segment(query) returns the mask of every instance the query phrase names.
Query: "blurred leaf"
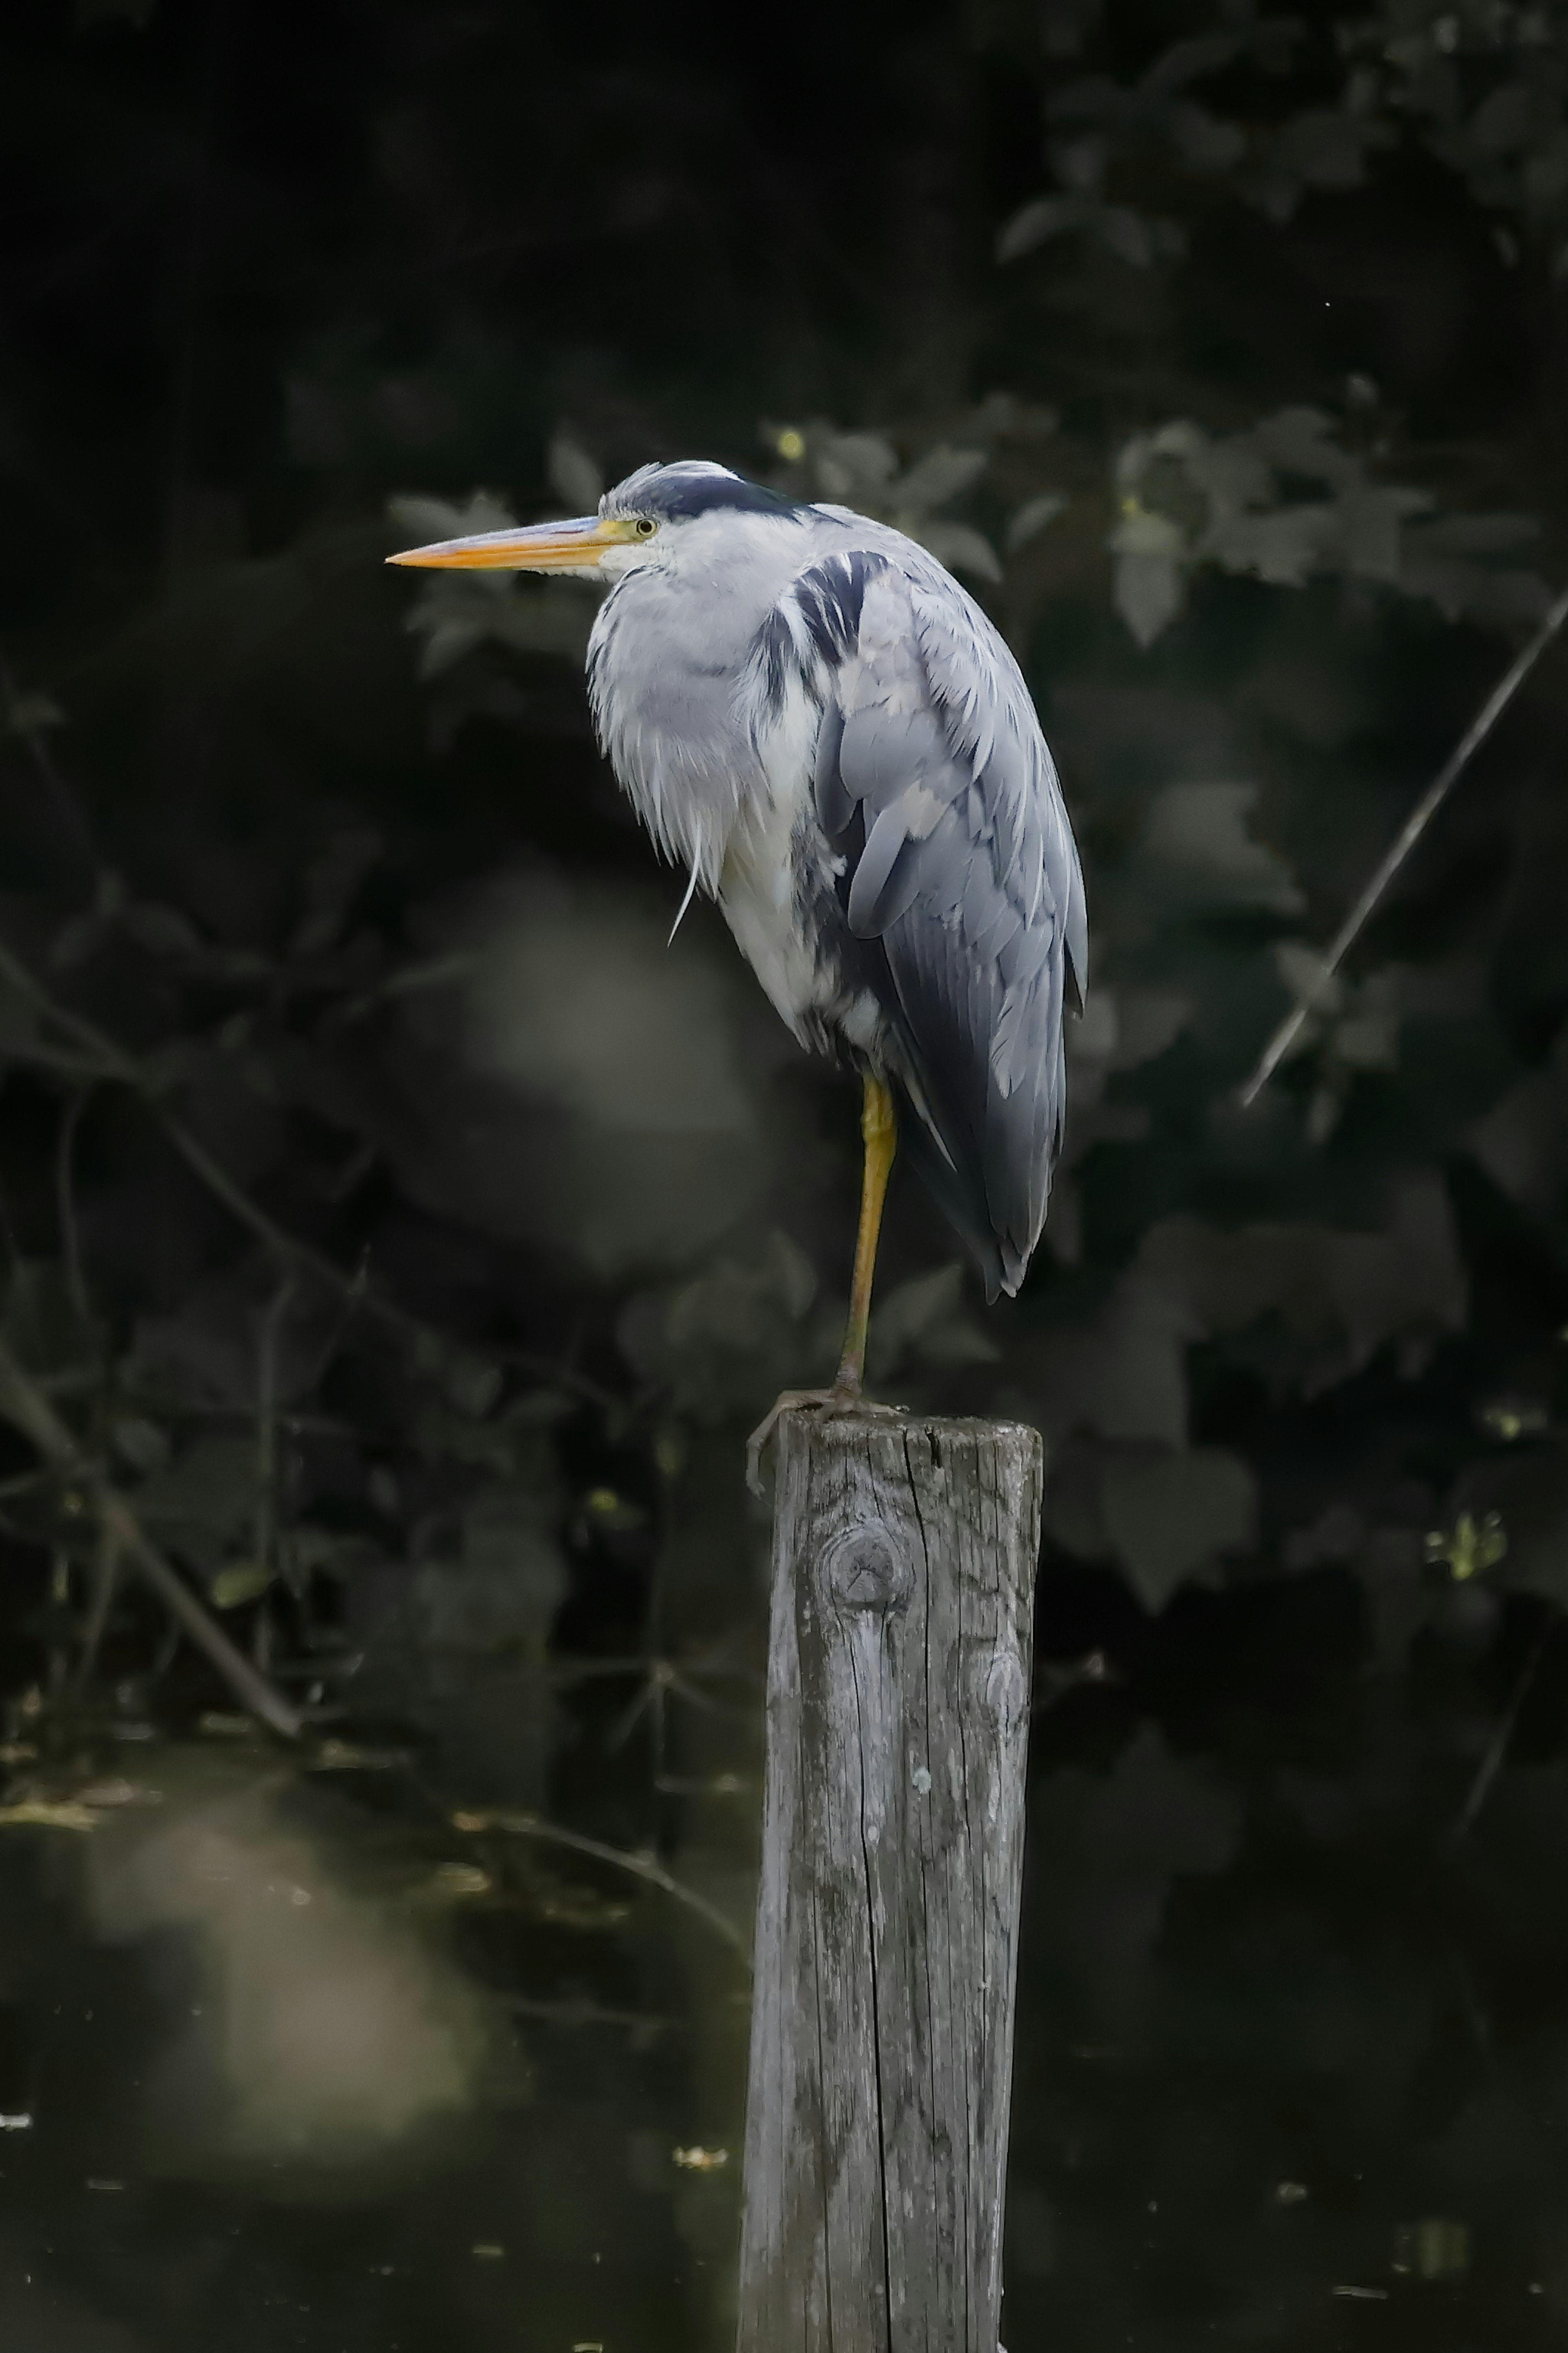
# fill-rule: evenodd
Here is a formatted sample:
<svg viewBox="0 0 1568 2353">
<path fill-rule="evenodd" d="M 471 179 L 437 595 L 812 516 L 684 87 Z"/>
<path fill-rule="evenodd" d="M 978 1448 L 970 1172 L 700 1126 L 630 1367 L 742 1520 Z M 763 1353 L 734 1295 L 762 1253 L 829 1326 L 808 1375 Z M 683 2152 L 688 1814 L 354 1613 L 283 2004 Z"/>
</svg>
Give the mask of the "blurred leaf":
<svg viewBox="0 0 1568 2353">
<path fill-rule="evenodd" d="M 1468 617 L 1481 623 L 1510 628 L 1539 621 L 1549 607 L 1552 593 L 1549 583 L 1538 573 L 1497 560 L 1539 533 L 1540 525 L 1534 518 L 1504 514 L 1445 515 L 1408 525 L 1404 533 L 1401 580 L 1408 593 L 1428 597 L 1449 620 Z"/>
<path fill-rule="evenodd" d="M 1559 1032 L 1546 1063 L 1509 1088 L 1468 1134 L 1469 1148 L 1500 1189 L 1528 1210 L 1542 1218 L 1558 1215 L 1568 1179 L 1568 1028 L 1566 1024 Z"/>
<path fill-rule="evenodd" d="M 127 906 L 121 919 L 126 933 L 150 953 L 159 956 L 199 955 L 204 944 L 193 923 L 176 908 L 150 902 L 134 902 Z"/>
<path fill-rule="evenodd" d="M 1182 1583 L 1226 1552 L 1242 1548 L 1252 1541 L 1257 1506 L 1256 1482 L 1248 1467 L 1236 1455 L 1221 1449 L 1203 1449 L 1144 1460 L 1106 1458 L 1101 1473 L 1101 1508 L 1116 1551 L 1146 1609 L 1161 1610 Z"/>
<path fill-rule="evenodd" d="M 695 1280 L 668 1292 L 645 1293 L 627 1303 L 617 1328 L 622 1351 L 643 1379 L 654 1382 L 678 1409 L 710 1422 L 753 1416 L 784 1387 L 809 1377 L 815 1365 L 828 1361 L 837 1337 L 837 1318 L 828 1317 L 830 1328 L 822 1332 L 805 1323 L 816 1296 L 817 1281 L 810 1262 L 788 1237 L 775 1230 L 757 1260 L 746 1262 L 726 1259 Z"/>
<path fill-rule="evenodd" d="M 1026 500 L 1016 509 L 1009 522 L 1006 533 L 1006 545 L 1009 553 L 1016 553 L 1030 543 L 1066 509 L 1069 502 L 1066 494 L 1052 491 L 1040 493 Z"/>
<path fill-rule="evenodd" d="M 1186 1347 L 1198 1332 L 1194 1314 L 1170 1285 L 1144 1282 L 1135 1271 L 1119 1281 L 1100 1312 L 1082 1321 L 1052 1324 L 1039 1335 L 1027 1364 L 1026 1381 L 1032 1417 L 1038 1419 L 1054 1443 L 1075 1430 L 1088 1430 L 1106 1439 L 1180 1447 L 1185 1444 L 1187 1425 Z"/>
<path fill-rule="evenodd" d="M 365 877 L 384 853 L 381 833 L 368 827 L 339 829 L 307 871 L 304 883 L 304 911 L 291 944 L 292 953 L 301 955 L 319 955 L 339 938 L 353 900 Z"/>
<path fill-rule="evenodd" d="M 1004 263 L 1018 259 L 1054 237 L 1077 225 L 1081 216 L 1075 199 L 1058 196 L 1032 199 L 1009 219 L 999 235 L 996 251 L 997 261 Z"/>
<path fill-rule="evenodd" d="M 54 1261 L 23 1260 L 13 1264 L 0 1312 L 0 1333 L 25 1368 L 41 1378 L 57 1379 L 75 1372 L 87 1372 L 96 1366 L 102 1343 L 102 1333 L 83 1318 L 66 1270 Z"/>
<path fill-rule="evenodd" d="M 447 1376 L 447 1393 L 459 1411 L 477 1419 L 482 1419 L 489 1415 L 499 1399 L 503 1384 L 503 1374 L 498 1366 L 476 1358 L 458 1357 L 448 1366 Z"/>
<path fill-rule="evenodd" d="M 32 998 L 0 974 L 0 1057 L 8 1051 L 18 1055 L 37 1043 L 40 1036 L 40 1015 Z"/>
<path fill-rule="evenodd" d="M 1035 199 L 1022 207 L 1005 227 L 998 240 L 997 259 L 1005 263 L 1019 258 L 1057 237 L 1072 232 L 1088 233 L 1117 257 L 1135 268 L 1146 270 L 1157 257 L 1180 252 L 1184 239 L 1177 223 L 1150 217 L 1127 206 L 1105 203 L 1095 194 L 1075 194 Z"/>
<path fill-rule="evenodd" d="M 986 470 L 990 461 L 987 450 L 957 448 L 939 443 L 925 452 L 893 486 L 890 494 L 900 506 L 922 512 L 940 507 L 971 486 Z"/>
<path fill-rule="evenodd" d="M 1115 560 L 1112 589 L 1114 606 L 1141 648 L 1151 645 L 1180 611 L 1184 598 L 1185 547 L 1183 533 L 1173 521 L 1134 505 L 1127 507 L 1107 541 Z"/>
<path fill-rule="evenodd" d="M 1128 987 L 1114 992 L 1114 1031 L 1109 1053 L 1114 1069 L 1133 1069 L 1163 1054 L 1189 1023 L 1194 1010 L 1192 998 L 1176 990 Z"/>
<path fill-rule="evenodd" d="M 1531 529 L 1528 517 L 1481 514 L 1420 520 L 1434 502 L 1426 491 L 1376 481 L 1364 457 L 1342 446 L 1330 416 L 1305 406 L 1281 408 L 1242 431 L 1216 437 L 1185 418 L 1130 438 L 1113 464 L 1122 513 L 1108 543 L 1117 559 L 1116 602 L 1140 646 L 1152 643 L 1181 607 L 1185 573 L 1207 562 L 1274 586 L 1300 587 L 1317 574 L 1333 571 L 1430 598 L 1448 612 L 1512 624 L 1540 617 L 1551 593 L 1540 577 L 1487 561 L 1516 545 Z M 1297 476 L 1322 484 L 1326 495 L 1313 501 L 1284 497 L 1284 486 Z"/>
<path fill-rule="evenodd" d="M 137 1493 L 137 1513 L 153 1535 L 210 1574 L 217 1571 L 231 1544 L 247 1529 L 257 1501 L 257 1454 L 252 1440 L 216 1436 L 198 1440 L 172 1463 L 153 1472 Z"/>
<path fill-rule="evenodd" d="M 940 520 L 922 522 L 916 535 L 936 558 L 953 571 L 966 572 L 987 581 L 999 582 L 1003 576 L 1001 565 L 989 542 L 979 532 L 967 524 Z"/>
<path fill-rule="evenodd" d="M 1482 1428 L 1503 1443 L 1513 1444 L 1522 1440 L 1541 1435 L 1550 1426 L 1551 1415 L 1547 1405 L 1538 1398 L 1510 1395 L 1489 1399 L 1478 1409 L 1478 1419 Z"/>
<path fill-rule="evenodd" d="M 1258 797 L 1257 787 L 1244 784 L 1195 782 L 1171 784 L 1161 792 L 1150 809 L 1137 854 L 1165 895 L 1193 908 L 1257 908 L 1282 913 L 1298 913 L 1305 902 L 1283 859 L 1249 834 L 1245 822 Z"/>
<path fill-rule="evenodd" d="M 514 512 L 488 491 L 476 490 L 461 503 L 420 494 L 400 493 L 387 500 L 387 515 L 402 539 L 411 545 L 515 527 L 518 519 Z M 503 586 L 505 575 L 490 575 L 491 580 Z"/>
<path fill-rule="evenodd" d="M 807 446 L 822 491 L 832 500 L 853 504 L 875 499 L 886 489 L 898 470 L 898 455 L 892 444 L 883 436 L 868 433 L 830 432 L 819 439 L 814 434 Z"/>
<path fill-rule="evenodd" d="M 476 1495 L 464 1513 L 461 1557 L 425 1564 L 417 1573 L 414 1594 L 423 1641 L 440 1649 L 490 1651 L 506 1644 L 521 1644 L 532 1653 L 542 1651 L 567 1588 L 566 1566 L 554 1532 L 555 1498 L 549 1491 L 510 1483 L 496 1483 Z"/>
<path fill-rule="evenodd" d="M 1430 1532 L 1426 1536 L 1425 1549 L 1427 1562 L 1447 1564 L 1455 1581 L 1463 1583 L 1496 1566 L 1505 1558 L 1509 1549 L 1508 1537 L 1500 1514 L 1494 1511 L 1485 1514 L 1478 1522 L 1468 1511 L 1460 1514 L 1451 1530 Z"/>
<path fill-rule="evenodd" d="M 1363 184 L 1369 153 L 1395 145 L 1397 133 L 1380 119 L 1335 109 L 1304 110 L 1281 127 L 1265 144 L 1257 170 L 1244 178 L 1241 185 L 1273 221 L 1289 221 L 1308 188 L 1343 190 Z"/>
<path fill-rule="evenodd" d="M 169 1440 L 163 1430 L 152 1421 L 141 1416 L 121 1416 L 112 1423 L 110 1435 L 115 1451 L 132 1470 L 144 1474 L 159 1470 L 167 1462 L 170 1451 Z"/>
<path fill-rule="evenodd" d="M 113 920 L 92 909 L 71 918 L 57 933 L 49 950 L 49 964 L 57 971 L 69 971 L 81 965 L 99 951 L 111 934 Z"/>
<path fill-rule="evenodd" d="M 1278 1314 L 1305 1345 L 1300 1377 L 1309 1395 L 1351 1377 L 1391 1340 L 1398 1342 L 1401 1367 L 1408 1374 L 1418 1370 L 1439 1332 L 1464 1328 L 1468 1310 L 1468 1283 L 1446 1188 L 1436 1170 L 1409 1172 L 1393 1187 L 1392 1219 L 1382 1233 L 1352 1233 L 1311 1223 L 1248 1226 L 1226 1233 L 1186 1216 L 1162 1220 L 1148 1228 L 1139 1250 L 1136 1272 L 1190 1316 L 1193 1334 L 1238 1332 L 1266 1314 Z"/>
<path fill-rule="evenodd" d="M 963 1305 L 964 1269 L 955 1261 L 926 1276 L 910 1279 L 879 1298 L 872 1318 L 868 1360 L 875 1382 L 892 1379 L 906 1363 L 947 1366 L 995 1361 L 1001 1353 Z"/>
<path fill-rule="evenodd" d="M 1447 1562 L 1456 1576 L 1471 1577 L 1482 1568 L 1499 1570 L 1499 1581 L 1510 1589 L 1538 1594 L 1562 1609 L 1568 1606 L 1568 1440 L 1559 1433 L 1536 1445 L 1476 1461 L 1461 1472 L 1447 1503 L 1446 1525 L 1428 1534 L 1427 1557 Z"/>
<path fill-rule="evenodd" d="M 44 733 L 67 724 L 66 714 L 55 699 L 47 693 L 36 691 L 12 695 L 6 705 L 6 726 L 9 733 L 24 739 Z"/>
<path fill-rule="evenodd" d="M 552 488 L 564 503 L 570 516 L 577 516 L 595 512 L 605 486 L 602 471 L 591 455 L 564 427 L 552 435 L 546 452 L 546 472 Z"/>
<path fill-rule="evenodd" d="M 239 1560 L 226 1564 L 211 1577 L 208 1586 L 209 1596 L 216 1609 L 225 1611 L 241 1607 L 259 1598 L 273 1582 L 272 1572 L 265 1564 L 252 1560 Z"/>
<path fill-rule="evenodd" d="M 1107 248 L 1136 269 L 1148 269 L 1164 242 L 1160 234 L 1160 226 L 1129 206 L 1095 204 L 1089 209 L 1086 224 Z M 1173 242 L 1179 250 L 1179 234 Z"/>
<path fill-rule="evenodd" d="M 601 1486 L 593 1489 L 584 1497 L 582 1509 L 585 1519 L 592 1526 L 607 1534 L 631 1534 L 645 1528 L 648 1525 L 649 1514 L 644 1506 L 632 1502 L 611 1488 Z"/>
</svg>

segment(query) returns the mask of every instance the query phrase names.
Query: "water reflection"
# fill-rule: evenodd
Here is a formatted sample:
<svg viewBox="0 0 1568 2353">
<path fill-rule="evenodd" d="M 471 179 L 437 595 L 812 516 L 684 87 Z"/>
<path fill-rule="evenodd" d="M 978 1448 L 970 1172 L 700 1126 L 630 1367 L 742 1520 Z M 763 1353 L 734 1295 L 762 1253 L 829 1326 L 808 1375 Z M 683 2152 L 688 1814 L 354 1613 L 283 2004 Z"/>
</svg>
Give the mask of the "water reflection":
<svg viewBox="0 0 1568 2353">
<path fill-rule="evenodd" d="M 409 1767 L 330 1743 L 315 1773 L 229 1734 L 221 1741 L 139 1746 L 135 1772 L 39 1769 L 0 1833 L 0 2103 L 12 2127 L 0 2139 L 0 2346 L 10 2353 L 269 2353 L 296 2346 L 324 2353 L 489 2353 L 490 2348 L 658 2348 L 701 2342 L 701 2263 L 678 2213 L 714 2244 L 728 2239 L 732 2187 L 689 2106 L 678 1985 L 656 1890 L 619 1887 L 581 1856 L 572 1872 L 456 1829 Z"/>
<path fill-rule="evenodd" d="M 472 2116 L 478 2086 L 507 2066 L 505 2021 L 416 1914 L 416 1889 L 356 1890 L 347 1879 L 343 1820 L 331 1799 L 299 1791 L 290 1774 L 249 1775 L 203 1757 L 165 1758 L 158 1804 L 127 1804 L 87 1843 L 84 1901 L 93 1930 L 114 1946 L 178 1945 L 189 2004 L 171 2003 L 167 2038 L 142 2084 L 144 2148 L 148 2170 L 167 2177 L 282 2174 L 288 2195 L 298 2196 L 374 2165 L 410 2159 L 436 2129 Z M 437 1867 L 426 1905 L 461 1899 L 468 1886 L 442 1881 Z"/>
<path fill-rule="evenodd" d="M 746 1917 L 755 1820 L 755 1695 L 680 1716 L 657 1814 L 630 1812 L 615 1776 L 647 1791 L 623 1679 L 563 1674 L 553 1698 L 567 1762 L 534 1813 L 521 1787 L 492 1802 L 463 1742 L 342 1732 L 297 1759 L 222 1715 L 200 1736 L 83 1743 L 61 1723 L 15 1771 L 0 1807 L 0 2353 L 715 2353 L 730 2340 L 747 1985 L 723 1926 Z M 1152 1622 L 1111 1618 L 1110 1584 L 1047 1574 L 1039 1599 L 1045 1655 L 1034 1729 L 1003 2338 L 1015 2353 L 1196 2353 L 1226 2344 L 1317 2353 L 1546 2353 L 1562 2340 L 1568 2280 L 1557 2185 L 1563 2141 L 1564 1810 L 1559 1761 L 1509 1766 L 1459 1841 L 1453 1834 L 1472 1777 L 1372 1672 L 1337 1570 L 1291 1584 L 1292 1640 L 1279 1640 L 1278 1594 L 1204 1596 Z M 502 1661 L 453 1651 L 443 1671 L 455 1728 L 464 1691 L 500 1693 Z M 1094 1672 L 1060 1663 L 1092 1618 Z"/>
</svg>

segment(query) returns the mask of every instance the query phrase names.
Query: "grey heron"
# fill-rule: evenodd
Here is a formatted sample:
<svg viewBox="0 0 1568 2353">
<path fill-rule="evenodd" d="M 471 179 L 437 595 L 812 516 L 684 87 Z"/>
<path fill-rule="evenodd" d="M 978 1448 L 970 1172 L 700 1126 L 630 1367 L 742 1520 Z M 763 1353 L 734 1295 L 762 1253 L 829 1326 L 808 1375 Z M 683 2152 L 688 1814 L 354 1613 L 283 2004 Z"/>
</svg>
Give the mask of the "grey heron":
<svg viewBox="0 0 1568 2353">
<path fill-rule="evenodd" d="M 803 503 L 708 460 L 645 465 L 606 493 L 596 515 L 439 542 L 388 559 L 410 566 L 509 568 L 587 578 L 608 586 L 587 649 L 588 691 L 598 738 L 639 818 L 689 884 L 714 897 L 769 998 L 799 1040 L 862 1078 L 863 1184 L 848 1323 L 834 1387 L 782 1399 L 846 1409 L 861 1404 L 871 1290 L 883 1202 L 899 1129 L 931 1194 L 977 1259 L 989 1298 L 1016 1292 L 1041 1232 L 1064 1120 L 1064 1011 L 1081 1008 L 1087 982 L 1087 915 L 1079 857 L 1052 759 L 1020 670 L 984 611 L 925 549 L 895 529 L 837 505 Z"/>
</svg>

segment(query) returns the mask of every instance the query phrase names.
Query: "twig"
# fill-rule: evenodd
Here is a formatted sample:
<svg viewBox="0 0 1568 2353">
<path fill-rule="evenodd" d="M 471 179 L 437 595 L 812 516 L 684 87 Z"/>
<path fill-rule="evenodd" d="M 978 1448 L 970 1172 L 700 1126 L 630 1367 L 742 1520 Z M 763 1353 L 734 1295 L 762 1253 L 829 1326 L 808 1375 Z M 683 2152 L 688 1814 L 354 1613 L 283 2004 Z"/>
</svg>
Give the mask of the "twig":
<svg viewBox="0 0 1568 2353">
<path fill-rule="evenodd" d="M 1542 1662 L 1551 1634 L 1551 1627 L 1542 1630 L 1517 1679 L 1507 1705 L 1476 1773 L 1465 1802 L 1454 1824 L 1450 1840 L 1456 1844 L 1462 1841 L 1479 1816 L 1498 1775 Z"/>
<path fill-rule="evenodd" d="M 106 1633 L 121 1567 L 119 1547 L 109 1526 L 100 1520 L 98 1548 L 89 1612 L 83 1634 L 81 1654 L 75 1679 L 75 1689 L 79 1696 L 84 1693 L 92 1674 Z"/>
<path fill-rule="evenodd" d="M 340 1018 L 345 1026 L 364 1017 L 379 1004 L 428 989 L 453 985 L 471 976 L 479 966 L 479 952 L 471 949 L 447 953 L 426 960 L 396 968 L 343 1006 Z"/>
<path fill-rule="evenodd" d="M 552 2000 L 516 1995 L 507 1997 L 505 2006 L 512 2015 L 568 2028 L 592 2026 L 618 2027 L 649 2038 L 667 2032 L 681 2031 L 681 2023 L 674 2018 L 601 2006 L 584 1998 Z"/>
<path fill-rule="evenodd" d="M 19 958 L 0 940 L 0 973 L 44 1016 L 68 1033 L 81 1052 L 69 1056 L 41 1042 L 8 1043 L 5 1055 L 58 1071 L 84 1085 L 107 1080 L 134 1092 L 158 1120 L 173 1145 L 211 1193 L 283 1264 L 310 1274 L 405 1339 L 431 1343 L 446 1352 L 453 1346 L 449 1336 L 379 1293 L 362 1273 L 348 1274 L 326 1255 L 287 1230 L 250 1198 L 163 1100 L 162 1089 L 146 1069 L 95 1024 L 59 1003 Z M 603 1386 L 587 1377 L 524 1350 L 487 1345 L 484 1354 L 605 1407 L 619 1402 Z"/>
<path fill-rule="evenodd" d="M 95 847 L 79 799 L 52 757 L 47 740 L 47 723 L 26 721 L 26 703 L 7 661 L 0 657 L 0 693 L 4 696 L 10 730 L 25 743 L 35 765 L 88 862 L 97 864 Z"/>
<path fill-rule="evenodd" d="M 249 1712 L 286 1737 L 298 1738 L 303 1720 L 288 1701 L 245 1660 L 146 1534 L 129 1502 L 83 1456 L 74 1438 L 43 1393 L 0 1338 L 0 1414 L 19 1429 L 46 1460 L 78 1482 L 91 1501 L 114 1550 L 133 1564 L 179 1627 L 207 1657 Z"/>
<path fill-rule="evenodd" d="M 253 1518 L 253 1560 L 268 1577 L 277 1571 L 279 1510 L 278 1418 L 277 1414 L 278 1354 L 279 1334 L 297 1288 L 297 1271 L 288 1267 L 261 1317 L 258 1339 L 256 1433 L 256 1499 Z M 259 1672 L 271 1670 L 273 1626 L 269 1594 L 264 1586 L 252 1623 L 251 1658 Z"/>
<path fill-rule="evenodd" d="M 84 1085 L 72 1094 L 61 1123 L 57 1153 L 57 1211 L 62 1254 L 70 1297 L 84 1335 L 92 1328 L 91 1308 L 85 1280 L 74 1194 L 74 1154 L 78 1130 L 91 1089 Z"/>
<path fill-rule="evenodd" d="M 260 1320 L 258 1345 L 258 1393 L 256 1417 L 257 1482 L 253 1549 L 257 1565 L 270 1571 L 274 1567 L 278 1525 L 278 1350 L 280 1331 L 297 1287 L 297 1278 L 292 1270 L 286 1271 Z"/>
<path fill-rule="evenodd" d="M 1553 603 L 1537 630 L 1493 691 L 1413 810 L 1339 929 L 1307 988 L 1272 1036 L 1239 1095 L 1244 1108 L 1254 1102 L 1290 1049 L 1314 1008 L 1314 1003 L 1365 926 L 1386 891 L 1463 772 L 1554 637 L 1568 619 L 1567 589 Z"/>
<path fill-rule="evenodd" d="M 488 1809 L 482 1812 L 463 1810 L 451 1816 L 454 1826 L 467 1831 L 497 1831 L 564 1847 L 624 1871 L 656 1887 L 701 1917 L 744 1961 L 750 1958 L 745 1942 L 733 1924 L 704 1897 L 664 1869 L 653 1856 L 619 1848 L 554 1824 L 529 1812 Z"/>
<path fill-rule="evenodd" d="M 563 1659 L 552 1662 L 546 1671 L 550 1681 L 560 1688 L 587 1681 L 634 1676 L 646 1680 L 662 1663 L 677 1670 L 683 1680 L 694 1680 L 700 1676 L 760 1687 L 762 1679 L 754 1669 L 716 1662 L 710 1651 L 681 1661 L 661 1662 L 646 1652 L 583 1659 Z"/>
<path fill-rule="evenodd" d="M 60 1638 L 60 1627 L 68 1619 L 71 1600 L 71 1565 L 68 1553 L 58 1545 L 52 1551 L 48 1598 L 51 1624 L 47 1670 L 47 1687 L 52 1699 L 58 1699 L 66 1683 L 68 1669 L 68 1651 Z"/>
</svg>

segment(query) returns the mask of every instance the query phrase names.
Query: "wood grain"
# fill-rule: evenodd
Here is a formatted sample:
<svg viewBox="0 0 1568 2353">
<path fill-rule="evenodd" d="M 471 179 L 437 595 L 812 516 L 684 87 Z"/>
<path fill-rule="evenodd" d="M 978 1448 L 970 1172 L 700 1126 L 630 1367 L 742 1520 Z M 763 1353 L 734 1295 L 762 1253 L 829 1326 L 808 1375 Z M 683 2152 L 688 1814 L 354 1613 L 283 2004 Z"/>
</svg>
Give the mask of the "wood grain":
<svg viewBox="0 0 1568 2353">
<path fill-rule="evenodd" d="M 779 1423 L 768 1694 L 768 1747 L 746 2137 L 739 2353 L 996 2353 L 1035 1577 L 1044 1453 L 1037 1432 L 1015 1423 L 822 1417 L 795 1409 Z"/>
</svg>

